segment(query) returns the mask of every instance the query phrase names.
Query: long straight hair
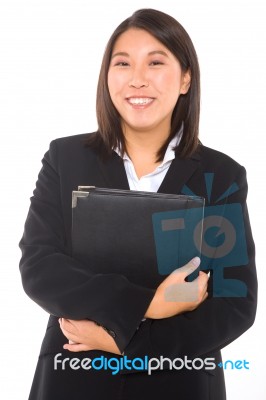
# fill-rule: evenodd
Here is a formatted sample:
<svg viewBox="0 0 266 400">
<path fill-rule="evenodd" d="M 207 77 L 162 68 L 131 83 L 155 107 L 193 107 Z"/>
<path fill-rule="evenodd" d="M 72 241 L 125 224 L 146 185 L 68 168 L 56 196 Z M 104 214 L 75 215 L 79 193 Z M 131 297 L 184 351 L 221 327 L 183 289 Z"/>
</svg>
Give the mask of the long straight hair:
<svg viewBox="0 0 266 400">
<path fill-rule="evenodd" d="M 182 138 L 176 150 L 180 157 L 184 158 L 188 157 L 194 152 L 198 145 L 200 105 L 200 73 L 197 55 L 193 44 L 188 34 L 179 22 L 169 15 L 160 11 L 152 9 L 140 9 L 135 12 L 115 29 L 108 42 L 104 54 L 100 71 L 97 90 L 96 109 L 98 125 L 98 131 L 93 135 L 88 135 L 87 144 L 95 146 L 100 149 L 103 156 L 111 154 L 113 149 L 118 147 L 123 155 L 126 150 L 125 141 L 121 124 L 121 118 L 111 99 L 108 87 L 108 73 L 112 54 L 114 46 L 119 36 L 130 28 L 142 29 L 148 32 L 164 45 L 178 60 L 181 66 L 183 72 L 190 71 L 191 77 L 190 88 L 186 94 L 180 95 L 172 114 L 171 123 L 171 128 L 169 136 L 165 142 L 158 151 L 157 156 L 157 161 L 162 161 L 167 147 L 169 143 L 183 125 L 183 133 Z"/>
</svg>

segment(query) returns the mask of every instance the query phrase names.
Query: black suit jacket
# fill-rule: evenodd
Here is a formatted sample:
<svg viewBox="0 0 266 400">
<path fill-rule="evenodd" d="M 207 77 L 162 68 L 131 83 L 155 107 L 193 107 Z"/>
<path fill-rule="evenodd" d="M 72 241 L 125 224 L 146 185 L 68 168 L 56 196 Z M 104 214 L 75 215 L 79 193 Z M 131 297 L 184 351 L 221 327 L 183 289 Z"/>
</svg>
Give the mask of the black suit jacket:
<svg viewBox="0 0 266 400">
<path fill-rule="evenodd" d="M 26 222 L 24 234 L 20 244 L 22 255 L 20 267 L 24 289 L 29 296 L 51 315 L 40 355 L 55 354 L 62 351 L 62 346 L 66 341 L 59 328 L 57 318 L 62 317 L 73 319 L 88 319 L 96 321 L 114 332 L 117 345 L 129 358 L 148 356 L 174 358 L 188 356 L 192 358 L 210 356 L 220 360 L 220 350 L 238 337 L 252 325 L 255 317 L 257 284 L 254 257 L 254 245 L 251 232 L 246 204 L 247 188 L 245 169 L 226 155 L 201 145 L 191 158 L 185 159 L 175 157 L 158 191 L 164 193 L 181 193 L 188 190 L 209 200 L 209 205 L 234 203 L 241 204 L 242 208 L 248 256 L 248 265 L 236 265 L 223 271 L 224 278 L 237 279 L 243 282 L 247 288 L 247 296 L 238 298 L 234 293 L 229 297 L 212 297 L 212 283 L 210 278 L 209 298 L 195 311 L 166 319 L 141 321 L 154 294 L 154 290 L 132 282 L 124 277 L 122 271 L 127 266 L 121 266 L 121 274 L 112 273 L 112 260 L 105 260 L 109 265 L 110 274 L 93 273 L 96 267 L 84 264 L 72 258 L 71 247 L 71 192 L 80 185 L 91 185 L 108 188 L 129 189 L 123 162 L 115 152 L 107 161 L 102 161 L 94 150 L 84 145 L 85 134 L 55 140 L 51 143 L 49 151 L 45 154 Z M 32 391 L 32 399 L 49 399 L 40 395 L 51 378 L 52 371 L 48 371 L 45 365 L 45 358 L 40 357 Z M 214 385 L 208 385 L 210 399 L 224 399 L 223 377 L 221 368 L 204 374 L 216 380 Z M 197 399 L 207 399 L 207 389 L 199 391 L 195 384 L 195 392 L 186 396 L 195 395 Z M 183 393 L 187 381 L 183 374 L 182 379 L 176 380 L 179 394 Z M 213 174 L 212 194 L 206 184 L 206 174 Z M 201 376 L 203 372 L 189 371 L 187 375 L 188 382 L 193 382 L 193 376 Z M 231 187 L 237 187 L 237 190 L 227 190 Z M 227 194 L 217 202 L 223 193 Z M 220 391 L 220 398 L 216 390 Z"/>
</svg>

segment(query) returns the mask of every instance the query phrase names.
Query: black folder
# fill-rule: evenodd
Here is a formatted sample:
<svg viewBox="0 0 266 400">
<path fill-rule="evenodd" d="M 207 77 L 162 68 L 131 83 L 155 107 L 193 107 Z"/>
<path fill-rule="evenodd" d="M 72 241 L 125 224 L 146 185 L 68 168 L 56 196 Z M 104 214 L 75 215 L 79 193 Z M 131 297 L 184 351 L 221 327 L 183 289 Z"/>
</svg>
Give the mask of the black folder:
<svg viewBox="0 0 266 400">
<path fill-rule="evenodd" d="M 92 186 L 81 186 L 72 193 L 72 243 L 73 257 L 83 262 L 92 272 L 107 274 L 122 274 L 132 282 L 154 288 L 172 271 L 182 266 L 195 256 L 200 256 L 202 236 L 202 228 L 204 213 L 204 198 L 195 196 L 167 194 L 137 191 L 99 188 Z"/>
</svg>

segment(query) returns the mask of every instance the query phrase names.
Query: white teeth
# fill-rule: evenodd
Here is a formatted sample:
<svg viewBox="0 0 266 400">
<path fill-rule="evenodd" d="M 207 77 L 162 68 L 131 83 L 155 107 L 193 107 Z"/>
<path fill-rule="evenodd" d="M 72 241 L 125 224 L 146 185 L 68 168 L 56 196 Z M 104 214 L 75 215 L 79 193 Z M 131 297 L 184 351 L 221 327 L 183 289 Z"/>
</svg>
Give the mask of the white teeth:
<svg viewBox="0 0 266 400">
<path fill-rule="evenodd" d="M 136 105 L 145 105 L 151 103 L 153 99 L 149 98 L 129 98 L 128 100 L 131 104 Z"/>
</svg>

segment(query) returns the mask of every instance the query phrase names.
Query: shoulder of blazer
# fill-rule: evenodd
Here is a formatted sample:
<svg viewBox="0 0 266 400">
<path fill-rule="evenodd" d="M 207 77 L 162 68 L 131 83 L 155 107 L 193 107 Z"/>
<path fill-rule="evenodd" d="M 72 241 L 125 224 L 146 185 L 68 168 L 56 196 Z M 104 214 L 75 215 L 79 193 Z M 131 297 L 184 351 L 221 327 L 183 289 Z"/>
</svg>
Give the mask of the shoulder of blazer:
<svg viewBox="0 0 266 400">
<path fill-rule="evenodd" d="M 93 160 L 95 157 L 99 158 L 98 150 L 92 146 L 87 145 L 87 140 L 89 136 L 94 134 L 97 132 L 89 132 L 91 133 L 86 133 L 68 136 L 54 139 L 50 144 L 50 150 L 55 151 L 58 157 L 63 159 L 67 157 L 82 157 L 84 154 L 88 160 L 88 156 L 93 156 Z M 121 159 L 114 151 L 110 159 L 114 157 Z"/>
<path fill-rule="evenodd" d="M 236 170 L 242 168 L 242 165 L 238 163 L 238 162 L 228 155 L 222 152 L 215 149 L 210 148 L 202 144 L 201 144 L 197 150 L 196 152 L 201 160 L 202 163 L 205 168 L 203 169 L 213 168 L 217 169 L 222 168 Z"/>
<path fill-rule="evenodd" d="M 92 132 L 88 133 L 84 133 L 72 135 L 56 138 L 52 141 L 57 143 L 60 145 L 64 145 L 79 144 L 83 145 L 89 135 L 93 134 L 96 132 Z"/>
<path fill-rule="evenodd" d="M 87 151 L 87 152 L 91 150 L 89 146 L 86 146 L 86 140 L 90 134 L 91 134 L 95 133 L 93 132 L 89 133 L 86 133 L 62 137 L 54 139 L 50 144 L 51 148 L 55 145 L 57 149 L 60 153 L 63 152 L 69 153 Z"/>
<path fill-rule="evenodd" d="M 102 187 L 107 187 L 121 189 L 129 189 L 123 161 L 116 152 L 113 152 L 111 156 L 105 160 L 102 160 L 97 149 L 87 145 L 86 140 L 91 133 L 82 134 L 59 138 L 54 140 L 50 144 L 50 148 L 45 157 L 52 167 L 61 177 L 61 183 L 67 182 L 69 190 L 69 185 L 72 184 L 72 189 L 77 185 L 92 185 Z"/>
<path fill-rule="evenodd" d="M 91 133 L 84 133 L 80 134 L 57 138 L 51 141 L 48 152 L 46 154 L 45 158 L 48 157 L 48 158 L 56 169 L 61 170 L 69 170 L 74 166 L 91 163 L 94 163 L 96 158 L 98 158 L 97 153 L 93 149 L 86 145 L 86 140 Z"/>
</svg>

